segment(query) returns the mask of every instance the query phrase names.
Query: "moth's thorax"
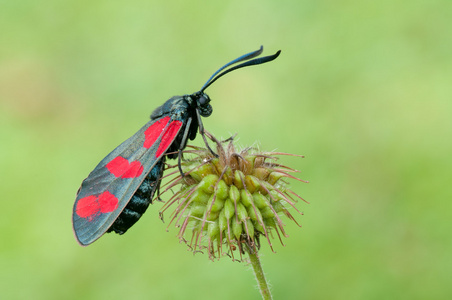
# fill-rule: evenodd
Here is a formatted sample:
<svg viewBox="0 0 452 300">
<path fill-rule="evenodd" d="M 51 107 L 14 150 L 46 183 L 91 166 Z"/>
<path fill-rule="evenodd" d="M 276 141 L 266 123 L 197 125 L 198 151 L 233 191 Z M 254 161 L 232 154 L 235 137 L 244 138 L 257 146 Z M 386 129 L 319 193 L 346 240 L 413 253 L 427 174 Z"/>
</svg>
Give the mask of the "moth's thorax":
<svg viewBox="0 0 452 300">
<path fill-rule="evenodd" d="M 156 119 L 166 115 L 168 115 L 179 112 L 178 114 L 180 114 L 180 112 L 188 110 L 190 106 L 189 101 L 187 101 L 187 99 L 185 95 L 183 96 L 174 96 L 169 99 L 162 105 L 156 108 L 151 115 L 151 119 Z"/>
<path fill-rule="evenodd" d="M 211 105 L 209 104 L 210 100 L 208 95 L 202 92 L 197 92 L 192 94 L 180 96 L 174 96 L 169 99 L 162 105 L 156 108 L 151 115 L 151 119 L 156 119 L 161 117 L 165 115 L 171 115 L 179 119 L 183 118 L 187 114 L 191 115 L 195 113 L 196 109 L 198 109 L 201 116 L 206 117 L 211 115 L 212 109 Z"/>
</svg>

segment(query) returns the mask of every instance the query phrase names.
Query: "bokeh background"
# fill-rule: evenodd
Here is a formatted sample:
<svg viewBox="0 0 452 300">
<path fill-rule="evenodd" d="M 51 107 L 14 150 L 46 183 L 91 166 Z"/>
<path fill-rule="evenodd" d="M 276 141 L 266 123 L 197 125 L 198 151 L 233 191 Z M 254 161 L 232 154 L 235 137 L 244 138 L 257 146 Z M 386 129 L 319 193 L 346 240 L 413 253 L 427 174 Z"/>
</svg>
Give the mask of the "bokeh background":
<svg viewBox="0 0 452 300">
<path fill-rule="evenodd" d="M 452 149 L 452 3 L 448 1 L 306 1 L 292 0 L 270 1 L 166 1 L 138 0 L 126 1 L 26 1 L 0 0 L 0 299 L 260 299 L 250 267 L 226 258 L 213 263 L 203 254 L 192 255 L 175 237 L 177 230 L 167 228 L 158 218 L 159 203 L 151 207 L 142 219 L 124 236 L 108 235 L 85 249 L 74 240 L 71 225 L 71 212 L 75 194 L 82 180 L 107 153 L 147 122 L 151 111 L 171 96 L 195 92 L 219 66 L 264 44 L 266 55 L 282 48 L 282 55 L 273 63 L 233 72 L 209 88 L 215 113 L 203 121 L 208 130 L 223 138 L 237 132 L 242 146 L 258 142 L 262 148 L 306 155 L 306 159 L 284 158 L 283 162 L 301 170 L 300 177 L 311 182 L 307 184 L 293 183 L 293 188 L 312 204 L 298 204 L 304 215 L 296 217 L 303 227 L 287 223 L 286 247 L 275 242 L 276 255 L 264 243 L 260 254 L 276 299 L 451 299 Z"/>
</svg>

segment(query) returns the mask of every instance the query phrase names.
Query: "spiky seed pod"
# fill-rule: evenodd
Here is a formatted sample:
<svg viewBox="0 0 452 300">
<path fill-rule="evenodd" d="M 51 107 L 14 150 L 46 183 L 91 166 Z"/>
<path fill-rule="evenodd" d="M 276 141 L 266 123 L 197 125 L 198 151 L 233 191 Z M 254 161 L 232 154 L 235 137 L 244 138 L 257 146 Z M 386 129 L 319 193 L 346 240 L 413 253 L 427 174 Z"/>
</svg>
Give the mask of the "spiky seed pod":
<svg viewBox="0 0 452 300">
<path fill-rule="evenodd" d="M 188 245 L 194 251 L 207 250 L 211 259 L 219 258 L 228 253 L 234 259 L 234 252 L 239 249 L 240 257 L 244 251 L 244 246 L 253 251 L 257 251 L 260 247 L 259 239 L 261 235 L 265 237 L 273 251 L 271 239 L 275 230 L 282 244 L 281 235 L 287 237 L 281 217 L 285 216 L 296 222 L 287 207 L 291 207 L 302 214 L 295 206 L 299 199 L 306 201 L 294 192 L 288 188 L 288 178 L 306 182 L 289 174 L 297 170 L 276 163 L 279 155 L 300 156 L 277 152 L 260 152 L 252 147 L 236 152 L 232 138 L 222 143 L 207 132 L 208 137 L 216 144 L 217 155 L 212 154 L 207 148 L 191 147 L 195 150 L 187 151 L 194 154 L 194 158 L 183 162 L 181 167 L 186 176 L 177 175 L 167 186 L 163 192 L 179 186 L 180 190 L 165 204 L 161 211 L 162 220 L 164 211 L 171 207 L 175 207 L 171 215 L 171 221 L 168 227 L 172 224 L 179 228 L 178 237 Z M 222 246 L 227 246 L 225 252 Z M 170 169 L 178 166 L 169 166 Z"/>
</svg>

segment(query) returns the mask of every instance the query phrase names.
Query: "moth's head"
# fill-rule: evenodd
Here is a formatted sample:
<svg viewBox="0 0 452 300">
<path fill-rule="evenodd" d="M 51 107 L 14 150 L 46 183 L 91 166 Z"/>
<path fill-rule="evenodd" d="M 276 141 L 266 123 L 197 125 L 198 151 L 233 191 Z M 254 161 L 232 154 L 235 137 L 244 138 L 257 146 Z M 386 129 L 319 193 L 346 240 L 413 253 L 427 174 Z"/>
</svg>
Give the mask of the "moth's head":
<svg viewBox="0 0 452 300">
<path fill-rule="evenodd" d="M 211 101 L 209 96 L 203 92 L 200 91 L 192 95 L 192 96 L 196 102 L 196 107 L 199 111 L 200 115 L 204 117 L 207 117 L 211 115 L 213 110 L 212 106 L 210 105 L 210 101 Z"/>
</svg>

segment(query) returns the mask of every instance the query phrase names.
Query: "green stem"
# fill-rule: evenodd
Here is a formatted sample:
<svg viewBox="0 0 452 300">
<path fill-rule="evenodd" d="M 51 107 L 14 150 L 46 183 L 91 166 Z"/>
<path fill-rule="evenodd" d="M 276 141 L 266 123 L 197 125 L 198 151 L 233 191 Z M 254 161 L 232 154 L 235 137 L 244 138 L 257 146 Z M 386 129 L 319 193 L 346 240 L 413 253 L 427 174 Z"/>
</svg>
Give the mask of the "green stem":
<svg viewBox="0 0 452 300">
<path fill-rule="evenodd" d="M 265 277 L 259 258 L 257 254 L 257 250 L 256 252 L 249 248 L 245 246 L 244 248 L 245 248 L 249 255 L 251 264 L 252 265 L 259 288 L 261 294 L 263 299 L 266 300 L 271 300 L 272 298 L 268 284 Z"/>
</svg>

